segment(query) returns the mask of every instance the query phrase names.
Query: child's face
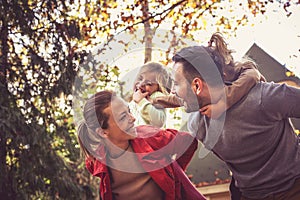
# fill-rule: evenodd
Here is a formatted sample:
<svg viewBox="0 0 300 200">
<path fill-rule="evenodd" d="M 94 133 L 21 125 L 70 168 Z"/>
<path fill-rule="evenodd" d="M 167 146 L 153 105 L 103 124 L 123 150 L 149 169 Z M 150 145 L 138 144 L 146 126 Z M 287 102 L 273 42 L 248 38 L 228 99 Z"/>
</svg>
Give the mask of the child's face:
<svg viewBox="0 0 300 200">
<path fill-rule="evenodd" d="M 154 72 L 145 72 L 140 74 L 139 74 L 135 83 L 134 91 L 135 89 L 135 91 L 139 90 L 143 93 L 148 92 L 149 94 L 149 96 L 153 93 L 159 90 L 159 85 L 156 80 L 156 73 Z"/>
</svg>

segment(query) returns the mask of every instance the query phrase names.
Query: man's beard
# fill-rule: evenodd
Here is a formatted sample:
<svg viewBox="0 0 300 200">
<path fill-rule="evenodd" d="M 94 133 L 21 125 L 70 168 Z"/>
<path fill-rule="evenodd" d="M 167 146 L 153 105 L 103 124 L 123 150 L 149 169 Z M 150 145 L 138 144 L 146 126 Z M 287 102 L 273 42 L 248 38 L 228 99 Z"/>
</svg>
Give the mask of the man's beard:
<svg viewBox="0 0 300 200">
<path fill-rule="evenodd" d="M 187 93 L 186 97 L 184 102 L 185 112 L 189 113 L 192 112 L 199 111 L 199 103 L 196 95 L 192 90 L 188 90 Z M 187 100 L 189 101 L 186 101 Z"/>
</svg>

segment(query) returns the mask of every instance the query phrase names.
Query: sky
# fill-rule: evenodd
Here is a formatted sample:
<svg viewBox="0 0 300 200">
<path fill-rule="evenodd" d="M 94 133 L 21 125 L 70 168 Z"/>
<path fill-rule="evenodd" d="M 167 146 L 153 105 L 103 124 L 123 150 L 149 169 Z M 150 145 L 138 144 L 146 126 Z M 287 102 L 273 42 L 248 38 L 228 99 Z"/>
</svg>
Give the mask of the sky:
<svg viewBox="0 0 300 200">
<path fill-rule="evenodd" d="M 283 8 L 283 6 L 279 7 L 279 4 L 275 2 L 267 5 L 267 12 L 263 15 L 258 15 L 255 17 L 248 14 L 249 23 L 245 26 L 238 27 L 236 33 L 236 37 L 232 37 L 226 38 L 230 48 L 231 48 L 237 51 L 234 55 L 235 59 L 239 59 L 247 52 L 254 42 L 280 63 L 292 71 L 300 78 L 300 5 L 288 7 L 292 13 L 288 18 Z M 213 26 L 204 30 L 199 30 L 199 37 L 205 38 L 209 38 L 216 28 Z M 135 61 L 135 64 L 143 62 L 143 55 L 138 55 L 138 51 L 130 53 Z M 242 16 L 246 12 L 242 10 L 241 13 L 233 12 L 230 15 Z M 124 63 L 124 59 L 120 58 L 117 63 Z M 126 56 L 127 62 L 129 62 L 127 55 Z"/>
<path fill-rule="evenodd" d="M 288 18 L 285 14 L 282 7 L 280 8 L 271 5 L 270 8 L 273 12 L 268 12 L 267 15 L 258 17 L 253 19 L 254 25 L 249 24 L 247 27 L 243 27 L 237 31 L 237 38 L 230 38 L 229 42 L 233 48 L 237 50 L 237 57 L 243 56 L 246 52 L 254 42 L 270 55 L 283 65 L 284 65 L 300 77 L 300 10 L 300 6 L 295 7 L 291 9 L 292 13 Z"/>
<path fill-rule="evenodd" d="M 276 2 L 267 4 L 265 15 L 260 15 L 254 16 L 248 13 L 247 14 L 249 21 L 246 26 L 239 26 L 236 32 L 236 37 L 232 36 L 226 38 L 230 48 L 236 51 L 233 55 L 236 60 L 238 60 L 247 52 L 254 42 L 266 52 L 280 63 L 285 66 L 293 72 L 300 78 L 300 5 L 296 6 L 291 6 L 287 9 L 293 13 L 287 18 L 286 13 L 281 5 Z M 127 76 L 127 72 L 143 64 L 144 58 L 143 45 L 118 56 L 108 56 L 113 58 L 110 64 L 114 63 L 118 66 L 122 66 L 121 71 L 121 75 Z M 203 45 L 207 45 L 207 41 L 216 30 L 216 26 L 207 26 L 205 30 L 199 30 L 194 39 L 198 41 L 203 41 Z M 250 12 L 248 9 L 236 9 L 232 12 L 228 12 L 228 8 L 224 8 L 222 15 L 235 17 L 244 15 L 245 11 Z M 159 53 L 154 51 L 153 60 L 158 61 Z M 211 15 L 208 14 L 205 20 L 207 21 L 211 20 Z M 234 4 L 238 5 L 240 1 L 233 1 Z M 159 27 L 164 29 L 164 23 Z M 117 46 L 113 50 L 120 49 Z M 247 3 L 242 5 L 247 6 Z M 128 75 L 132 77 L 135 75 Z"/>
</svg>

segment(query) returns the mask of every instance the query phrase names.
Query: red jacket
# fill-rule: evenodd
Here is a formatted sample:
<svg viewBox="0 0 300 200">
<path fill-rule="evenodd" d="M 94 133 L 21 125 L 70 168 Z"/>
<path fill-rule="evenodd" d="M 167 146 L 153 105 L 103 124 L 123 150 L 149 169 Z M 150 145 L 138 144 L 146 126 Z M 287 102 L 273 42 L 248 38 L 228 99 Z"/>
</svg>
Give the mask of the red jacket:
<svg viewBox="0 0 300 200">
<path fill-rule="evenodd" d="M 164 191 L 166 200 L 200 200 L 205 199 L 197 190 L 189 180 L 184 171 L 197 148 L 198 141 L 189 134 L 184 132 L 180 132 L 171 129 L 163 130 L 154 127 L 152 126 L 145 125 L 137 127 L 138 138 L 131 140 L 132 147 L 143 167 L 162 190 Z M 101 161 L 97 160 L 93 161 L 88 159 L 86 161 L 86 167 L 92 175 L 100 178 L 100 196 L 102 200 L 112 200 L 112 194 L 109 175 L 107 166 L 105 164 L 105 159 Z M 177 153 L 176 161 L 171 161 L 171 155 L 173 155 Z M 105 155 L 105 148 L 102 146 L 100 151 Z M 161 151 L 157 151 L 162 148 L 164 149 Z"/>
</svg>

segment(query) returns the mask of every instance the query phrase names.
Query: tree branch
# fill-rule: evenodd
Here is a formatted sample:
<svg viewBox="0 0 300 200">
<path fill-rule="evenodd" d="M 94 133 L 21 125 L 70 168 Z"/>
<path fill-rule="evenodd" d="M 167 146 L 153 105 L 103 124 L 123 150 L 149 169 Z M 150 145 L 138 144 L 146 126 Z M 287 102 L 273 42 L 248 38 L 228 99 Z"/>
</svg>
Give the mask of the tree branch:
<svg viewBox="0 0 300 200">
<path fill-rule="evenodd" d="M 128 26 L 114 35 L 112 35 L 104 45 L 104 47 L 108 45 L 115 37 L 116 36 L 129 29 L 132 28 L 132 27 L 150 20 L 151 19 L 155 18 L 156 16 L 160 16 L 167 12 L 169 13 L 170 11 L 181 4 L 185 2 L 187 2 L 187 0 L 182 0 L 174 4 L 167 9 L 159 13 L 157 13 L 148 17 L 149 18 L 146 18 L 138 22 L 131 24 L 133 25 Z M 104 48 L 103 48 L 99 51 L 101 52 Z"/>
</svg>

